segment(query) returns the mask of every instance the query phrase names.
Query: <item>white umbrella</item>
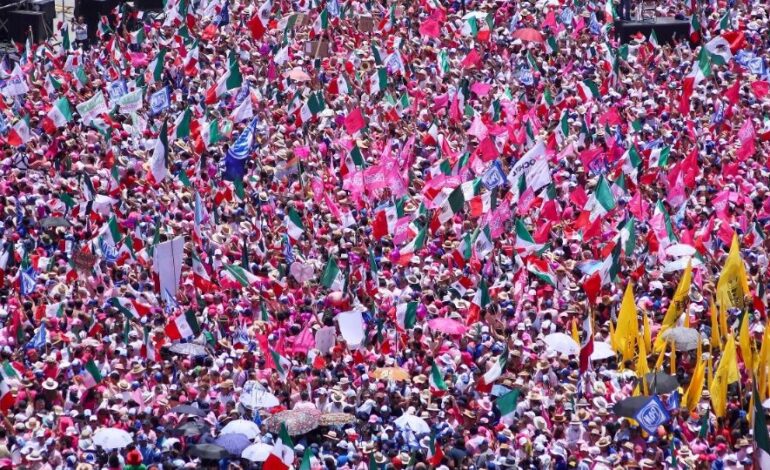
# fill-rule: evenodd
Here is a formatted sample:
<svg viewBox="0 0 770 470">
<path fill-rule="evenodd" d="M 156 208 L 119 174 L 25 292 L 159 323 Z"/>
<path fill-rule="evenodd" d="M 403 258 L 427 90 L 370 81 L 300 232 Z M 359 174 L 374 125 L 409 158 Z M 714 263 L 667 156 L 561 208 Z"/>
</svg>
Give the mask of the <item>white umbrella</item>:
<svg viewBox="0 0 770 470">
<path fill-rule="evenodd" d="M 579 354 L 580 347 L 571 336 L 563 333 L 553 333 L 544 337 L 543 339 L 549 350 L 552 350 L 562 354 L 571 355 L 575 355 Z"/>
<path fill-rule="evenodd" d="M 93 437 L 93 441 L 95 445 L 101 447 L 106 450 L 120 449 L 127 446 L 133 442 L 131 435 L 127 432 L 121 429 L 115 428 L 101 428 L 96 430 Z"/>
<path fill-rule="evenodd" d="M 279 405 L 280 403 L 277 397 L 268 391 L 255 387 L 247 392 L 245 387 L 240 397 L 240 403 L 249 408 L 271 408 Z"/>
<path fill-rule="evenodd" d="M 430 427 L 426 421 L 419 417 L 411 414 L 405 414 L 395 420 L 395 423 L 398 428 L 404 430 L 410 430 L 416 434 L 426 434 L 430 433 Z"/>
<path fill-rule="evenodd" d="M 252 421 L 243 419 L 238 419 L 228 423 L 220 432 L 220 435 L 231 434 L 243 434 L 250 440 L 255 438 L 260 435 L 260 430 L 258 425 Z"/>
<path fill-rule="evenodd" d="M 679 271 L 686 269 L 688 262 L 691 261 L 692 269 L 703 264 L 699 259 L 685 256 L 668 263 L 664 266 L 662 270 L 664 273 L 668 273 L 672 272 Z"/>
<path fill-rule="evenodd" d="M 262 443 L 257 443 L 249 446 L 242 452 L 241 457 L 250 461 L 255 462 L 264 462 L 268 457 L 271 453 L 273 446 L 268 444 Z"/>
<path fill-rule="evenodd" d="M 594 349 L 591 355 L 590 359 L 593 361 L 601 360 L 607 358 L 614 357 L 616 354 L 612 349 L 611 345 L 606 342 L 600 342 L 596 341 L 598 342 L 594 342 Z"/>
<path fill-rule="evenodd" d="M 665 249 L 665 253 L 670 256 L 673 257 L 693 256 L 696 251 L 694 247 L 690 245 L 679 243 L 670 246 Z"/>
</svg>

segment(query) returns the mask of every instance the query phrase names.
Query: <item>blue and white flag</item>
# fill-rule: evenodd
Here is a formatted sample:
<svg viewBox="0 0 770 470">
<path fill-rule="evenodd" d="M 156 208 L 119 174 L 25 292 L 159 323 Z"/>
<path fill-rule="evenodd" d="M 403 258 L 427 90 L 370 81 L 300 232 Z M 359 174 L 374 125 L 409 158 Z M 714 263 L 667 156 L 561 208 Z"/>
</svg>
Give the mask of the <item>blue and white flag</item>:
<svg viewBox="0 0 770 470">
<path fill-rule="evenodd" d="M 115 81 L 109 82 L 108 89 L 108 94 L 113 101 L 118 99 L 128 93 L 127 86 L 125 80 L 121 79 Z"/>
<path fill-rule="evenodd" d="M 491 190 L 505 183 L 506 177 L 502 169 L 498 160 L 495 160 L 486 171 L 482 176 L 481 180 L 486 189 Z"/>
<path fill-rule="evenodd" d="M 29 267 L 21 272 L 20 285 L 20 291 L 23 296 L 31 295 L 34 291 L 36 286 L 36 279 L 38 274 L 33 267 Z"/>
<path fill-rule="evenodd" d="M 534 76 L 531 69 L 529 67 L 525 67 L 520 70 L 518 76 L 519 80 L 522 84 L 526 86 L 530 86 L 534 84 Z"/>
<path fill-rule="evenodd" d="M 340 8 L 338 0 L 329 0 L 326 4 L 326 8 L 329 14 L 335 17 L 339 17 L 340 15 Z"/>
<path fill-rule="evenodd" d="M 164 309 L 167 313 L 172 312 L 176 309 L 180 308 L 179 304 L 169 290 L 165 289 L 162 295 L 162 297 L 166 304 Z"/>
<path fill-rule="evenodd" d="M 164 86 L 164 88 L 157 92 L 153 93 L 150 97 L 150 106 L 152 115 L 156 115 L 169 108 L 170 104 L 170 97 L 168 88 Z"/>
<path fill-rule="evenodd" d="M 287 264 L 290 265 L 295 261 L 295 256 L 294 256 L 290 240 L 287 234 L 283 234 L 283 253 Z"/>
<path fill-rule="evenodd" d="M 654 434 L 659 426 L 669 421 L 671 416 L 665 406 L 657 395 L 650 398 L 650 400 L 638 410 L 634 418 L 647 433 Z"/>
<path fill-rule="evenodd" d="M 669 411 L 679 410 L 681 402 L 681 397 L 678 391 L 674 390 L 669 396 L 667 402 L 667 407 Z"/>
<path fill-rule="evenodd" d="M 229 10 L 229 1 L 226 1 L 219 13 L 215 18 L 213 22 L 217 25 L 220 26 L 228 25 L 230 23 Z"/>
<path fill-rule="evenodd" d="M 571 26 L 573 21 L 574 15 L 573 11 L 568 7 L 563 10 L 562 11 L 560 17 L 560 21 L 565 25 Z"/>
<path fill-rule="evenodd" d="M 26 348 L 31 349 L 41 349 L 46 346 L 47 338 L 47 333 L 45 323 L 41 323 L 41 325 L 31 340 L 27 343 Z"/>
<path fill-rule="evenodd" d="M 591 15 L 589 25 L 590 32 L 595 35 L 599 35 L 601 32 L 601 25 L 598 21 L 596 17 L 595 13 L 591 13 Z"/>
<path fill-rule="evenodd" d="M 256 143 L 256 132 L 257 118 L 254 118 L 247 128 L 243 130 L 236 141 L 227 152 L 224 162 L 225 166 L 223 178 L 230 181 L 242 180 L 246 172 L 246 161 L 253 151 Z"/>
</svg>

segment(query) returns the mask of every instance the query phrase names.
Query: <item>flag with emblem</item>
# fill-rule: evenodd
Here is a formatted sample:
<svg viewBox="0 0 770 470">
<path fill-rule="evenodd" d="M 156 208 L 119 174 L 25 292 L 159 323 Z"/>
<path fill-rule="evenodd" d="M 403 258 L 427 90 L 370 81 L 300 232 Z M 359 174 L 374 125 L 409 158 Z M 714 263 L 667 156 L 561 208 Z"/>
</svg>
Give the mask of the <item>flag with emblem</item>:
<svg viewBox="0 0 770 470">
<path fill-rule="evenodd" d="M 193 310 L 188 310 L 183 314 L 179 315 L 171 320 L 165 327 L 165 333 L 170 340 L 175 341 L 197 336 L 202 332 L 197 319 Z"/>
<path fill-rule="evenodd" d="M 442 392 L 447 390 L 448 388 L 444 380 L 443 375 L 438 367 L 435 362 L 432 363 L 429 379 L 429 384 L 432 391 L 437 391 Z"/>
<path fill-rule="evenodd" d="M 91 360 L 85 364 L 83 368 L 83 372 L 80 374 L 83 384 L 86 388 L 92 388 L 99 384 L 102 380 L 102 376 L 100 370 L 94 361 Z"/>
</svg>

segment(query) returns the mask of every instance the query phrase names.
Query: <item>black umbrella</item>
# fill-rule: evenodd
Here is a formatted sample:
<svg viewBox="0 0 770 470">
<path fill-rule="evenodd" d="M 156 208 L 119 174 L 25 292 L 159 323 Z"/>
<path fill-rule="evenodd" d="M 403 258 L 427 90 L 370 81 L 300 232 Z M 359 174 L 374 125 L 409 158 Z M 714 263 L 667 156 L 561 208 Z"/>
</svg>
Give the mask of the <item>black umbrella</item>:
<svg viewBox="0 0 770 470">
<path fill-rule="evenodd" d="M 63 217 L 47 217 L 40 220 L 40 226 L 44 228 L 59 227 L 68 227 L 72 224 Z"/>
<path fill-rule="evenodd" d="M 228 457 L 229 453 L 226 449 L 218 445 L 212 444 L 196 444 L 190 448 L 189 453 L 190 455 L 201 458 L 201 459 L 216 460 L 222 459 Z"/>
<path fill-rule="evenodd" d="M 201 417 L 206 416 L 206 412 L 200 408 L 189 405 L 179 405 L 169 410 L 172 413 L 193 415 Z"/>
<path fill-rule="evenodd" d="M 650 373 L 645 375 L 645 378 L 648 389 L 651 394 L 664 394 L 671 393 L 680 386 L 676 377 L 662 372 L 658 372 L 656 373 Z"/>
<path fill-rule="evenodd" d="M 637 413 L 651 398 L 650 396 L 637 396 L 624 399 L 616 403 L 613 408 L 613 413 L 618 416 L 634 419 Z"/>
<path fill-rule="evenodd" d="M 189 421 L 171 430 L 171 434 L 177 436 L 193 437 L 201 435 L 209 429 L 209 426 L 206 424 L 200 423 L 193 421 Z"/>
</svg>

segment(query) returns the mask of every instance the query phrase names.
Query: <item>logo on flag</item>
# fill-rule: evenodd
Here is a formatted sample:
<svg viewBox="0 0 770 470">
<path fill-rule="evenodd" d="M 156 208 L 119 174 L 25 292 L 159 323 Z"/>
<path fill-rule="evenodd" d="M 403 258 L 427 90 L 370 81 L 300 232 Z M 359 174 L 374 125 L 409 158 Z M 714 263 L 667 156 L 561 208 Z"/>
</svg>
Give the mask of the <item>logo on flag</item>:
<svg viewBox="0 0 770 470">
<path fill-rule="evenodd" d="M 25 296 L 30 295 L 35 289 L 36 284 L 36 280 L 38 273 L 31 267 L 21 272 L 20 286 L 21 294 Z"/>
<path fill-rule="evenodd" d="M 534 77 L 532 71 L 529 67 L 525 67 L 520 70 L 518 76 L 519 80 L 522 84 L 526 86 L 530 86 L 534 84 Z"/>
<path fill-rule="evenodd" d="M 673 391 L 669 396 L 667 402 L 667 407 L 669 411 L 676 410 L 680 408 L 681 401 L 681 397 L 678 391 Z"/>
<path fill-rule="evenodd" d="M 170 104 L 170 98 L 168 89 L 164 87 L 163 89 L 159 91 L 152 94 L 150 98 L 150 102 L 151 114 L 156 115 L 169 108 Z"/>
<path fill-rule="evenodd" d="M 108 93 L 111 100 L 116 100 L 128 93 L 126 82 L 123 80 L 115 80 L 117 81 L 110 82 L 108 86 Z"/>
<path fill-rule="evenodd" d="M 639 409 L 634 418 L 648 433 L 652 434 L 657 431 L 658 426 L 667 422 L 670 418 L 670 414 L 658 396 L 653 396 L 649 401 Z"/>
<path fill-rule="evenodd" d="M 498 160 L 494 160 L 485 173 L 482 176 L 482 183 L 487 190 L 491 190 L 505 183 L 505 175 L 502 169 Z"/>
</svg>

